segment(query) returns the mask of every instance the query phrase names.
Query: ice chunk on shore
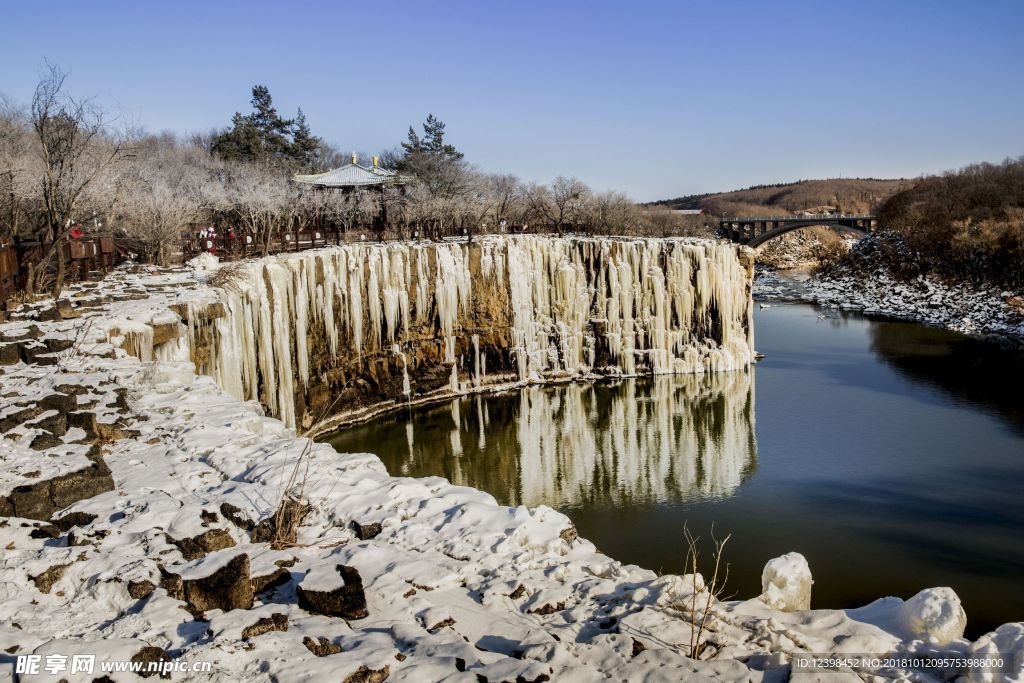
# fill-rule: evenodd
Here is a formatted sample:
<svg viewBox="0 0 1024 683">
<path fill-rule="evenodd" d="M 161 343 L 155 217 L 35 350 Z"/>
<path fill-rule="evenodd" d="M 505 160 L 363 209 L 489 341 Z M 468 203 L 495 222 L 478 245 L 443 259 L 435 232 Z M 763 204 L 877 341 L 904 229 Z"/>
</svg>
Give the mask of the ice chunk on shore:
<svg viewBox="0 0 1024 683">
<path fill-rule="evenodd" d="M 774 609 L 790 612 L 810 609 L 811 593 L 813 581 L 807 561 L 800 553 L 791 552 L 767 562 L 762 573 L 762 591 L 761 600 Z"/>
<path fill-rule="evenodd" d="M 968 672 L 967 679 L 970 683 L 992 683 L 1006 681 L 1024 681 L 1024 623 L 1006 623 L 978 639 L 970 648 L 970 657 L 981 660 L 988 658 L 1013 662 L 1011 668 L 996 672 L 989 669 L 973 669 Z"/>
<path fill-rule="evenodd" d="M 952 588 L 941 587 L 922 590 L 904 603 L 902 612 L 908 632 L 927 640 L 933 640 L 941 645 L 963 637 L 966 625 L 966 615 L 959 598 Z"/>
<path fill-rule="evenodd" d="M 908 641 L 918 639 L 941 645 L 962 638 L 966 625 L 966 616 L 959 598 L 951 587 L 927 588 L 906 601 L 893 597 L 882 598 L 858 609 L 847 610 L 848 616 L 858 621 L 875 625 L 903 640 Z"/>
</svg>

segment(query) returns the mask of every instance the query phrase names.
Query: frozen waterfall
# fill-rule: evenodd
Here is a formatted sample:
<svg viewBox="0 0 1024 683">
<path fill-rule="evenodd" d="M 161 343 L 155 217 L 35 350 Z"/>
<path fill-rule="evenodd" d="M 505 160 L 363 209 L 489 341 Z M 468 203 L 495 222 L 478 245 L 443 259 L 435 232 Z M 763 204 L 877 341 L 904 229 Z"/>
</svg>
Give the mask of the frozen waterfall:
<svg viewBox="0 0 1024 683">
<path fill-rule="evenodd" d="M 474 242 L 356 244 L 275 256 L 238 264 L 239 274 L 220 293 L 225 313 L 213 320 L 208 354 L 196 359 L 197 370 L 213 375 L 228 392 L 240 399 L 257 399 L 289 426 L 309 423 L 312 408 L 359 380 L 373 388 L 377 400 L 405 400 L 434 392 L 462 393 L 491 385 L 585 376 L 716 372 L 745 368 L 753 358 L 750 287 L 752 259 L 741 246 L 698 240 L 519 236 L 486 238 Z"/>
</svg>

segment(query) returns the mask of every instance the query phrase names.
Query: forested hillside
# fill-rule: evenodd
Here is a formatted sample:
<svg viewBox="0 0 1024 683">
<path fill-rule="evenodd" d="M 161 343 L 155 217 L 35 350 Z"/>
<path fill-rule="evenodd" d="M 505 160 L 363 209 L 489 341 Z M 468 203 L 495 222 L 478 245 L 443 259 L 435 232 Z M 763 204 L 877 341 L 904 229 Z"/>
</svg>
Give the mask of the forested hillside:
<svg viewBox="0 0 1024 683">
<path fill-rule="evenodd" d="M 792 183 L 761 185 L 729 192 L 685 196 L 656 202 L 674 209 L 701 209 L 713 215 L 741 216 L 791 213 L 799 211 L 827 208 L 846 213 L 857 213 L 868 212 L 897 192 L 912 186 L 914 181 L 905 179 L 841 179 L 803 180 Z"/>
</svg>

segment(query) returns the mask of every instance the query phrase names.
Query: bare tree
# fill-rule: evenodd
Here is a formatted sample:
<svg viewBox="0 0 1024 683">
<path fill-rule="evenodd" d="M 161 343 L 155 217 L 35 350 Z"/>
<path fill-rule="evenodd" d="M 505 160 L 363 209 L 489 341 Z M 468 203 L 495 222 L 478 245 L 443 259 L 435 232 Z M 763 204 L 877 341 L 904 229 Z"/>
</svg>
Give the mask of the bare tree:
<svg viewBox="0 0 1024 683">
<path fill-rule="evenodd" d="M 57 66 L 49 65 L 35 92 L 30 109 L 30 121 L 36 137 L 36 148 L 43 169 L 40 179 L 43 216 L 43 225 L 38 236 L 47 245 L 44 259 L 33 276 L 32 289 L 40 289 L 46 275 L 48 263 L 56 258 L 56 271 L 51 292 L 56 298 L 64 288 L 65 264 L 61 250 L 76 218 L 87 189 L 100 175 L 123 157 L 123 142 L 106 134 L 107 122 L 103 110 L 89 100 L 74 100 L 63 92 L 66 75 Z"/>
<path fill-rule="evenodd" d="M 33 152 L 32 136 L 25 110 L 0 95 L 0 242 L 14 237 L 29 223 L 39 196 L 38 173 L 39 164 Z"/>
</svg>

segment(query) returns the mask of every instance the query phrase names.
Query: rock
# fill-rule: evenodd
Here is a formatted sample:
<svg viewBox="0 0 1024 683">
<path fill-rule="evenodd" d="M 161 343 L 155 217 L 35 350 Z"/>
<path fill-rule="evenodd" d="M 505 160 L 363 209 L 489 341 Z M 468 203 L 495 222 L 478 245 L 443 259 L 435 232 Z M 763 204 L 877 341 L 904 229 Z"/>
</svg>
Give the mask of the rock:
<svg viewBox="0 0 1024 683">
<path fill-rule="evenodd" d="M 46 524 L 37 527 L 30 532 L 30 537 L 36 539 L 50 538 L 50 539 L 59 537 L 62 531 L 52 524 Z"/>
<path fill-rule="evenodd" d="M 76 427 L 84 430 L 88 438 L 92 440 L 98 438 L 99 432 L 99 428 L 97 418 L 95 413 L 88 411 L 76 411 L 67 413 L 66 417 L 69 427 Z"/>
<path fill-rule="evenodd" d="M 77 410 L 78 404 L 77 396 L 65 393 L 55 393 L 46 395 L 36 403 L 42 408 L 48 410 L 56 410 L 63 414 L 66 414 Z"/>
<path fill-rule="evenodd" d="M 185 559 L 190 560 L 198 559 L 212 552 L 232 547 L 236 544 L 226 529 L 217 528 L 209 530 L 196 536 L 182 539 L 175 539 L 167 534 L 167 541 L 178 547 Z"/>
<path fill-rule="evenodd" d="M 103 460 L 99 448 L 95 448 L 86 455 L 94 463 L 80 470 L 30 485 L 17 486 L 8 497 L 0 497 L 0 510 L 11 510 L 11 515 L 32 519 L 48 521 L 55 511 L 65 508 L 76 502 L 114 489 L 113 480 L 109 469 Z"/>
<path fill-rule="evenodd" d="M 56 409 L 48 409 L 43 414 L 36 418 L 25 423 L 28 426 L 50 432 L 52 435 L 59 436 L 66 434 L 68 427 L 67 416 Z"/>
<path fill-rule="evenodd" d="M 6 432 L 23 423 L 40 415 L 43 411 L 41 408 L 33 406 L 10 412 L 4 417 L 0 419 L 0 433 Z"/>
<path fill-rule="evenodd" d="M 169 672 L 164 672 L 161 665 L 165 662 L 173 662 L 172 658 L 161 648 L 153 646 L 145 646 L 137 653 L 131 657 L 131 661 L 145 664 L 138 673 L 139 676 L 146 678 L 151 676 L 158 675 L 162 678 L 170 678 Z"/>
<path fill-rule="evenodd" d="M 76 511 L 67 514 L 55 520 L 51 520 L 52 524 L 64 532 L 69 531 L 71 528 L 79 526 L 87 526 L 97 519 L 97 515 L 83 512 Z"/>
<path fill-rule="evenodd" d="M 127 589 L 130 596 L 134 599 L 138 600 L 146 598 L 155 591 L 156 587 L 153 583 L 147 580 L 141 581 L 129 581 L 127 585 Z"/>
<path fill-rule="evenodd" d="M 902 605 L 901 614 L 904 626 L 908 632 L 919 638 L 942 645 L 963 637 L 966 624 L 966 614 L 956 593 L 949 587 L 924 589 Z"/>
<path fill-rule="evenodd" d="M 299 606 L 311 613 L 335 616 L 347 619 L 360 619 L 368 616 L 366 600 L 361 577 L 355 568 L 338 564 L 335 569 L 340 578 L 340 582 L 336 578 L 320 575 L 330 573 L 328 569 L 314 567 L 303 579 L 298 588 Z M 329 585 L 341 583 L 337 586 Z"/>
<path fill-rule="evenodd" d="M 33 439 L 29 447 L 34 450 L 41 451 L 56 447 L 62 445 L 63 441 L 52 434 L 44 431 L 33 438 Z"/>
<path fill-rule="evenodd" d="M 272 589 L 289 582 L 291 578 L 290 572 L 286 569 L 282 567 L 278 567 L 275 571 L 270 574 L 252 577 L 252 585 L 253 593 L 257 594 Z"/>
<path fill-rule="evenodd" d="M 377 522 L 373 523 L 361 524 L 355 521 L 351 521 L 351 527 L 359 540 L 369 540 L 375 537 L 381 533 L 382 527 L 381 523 Z"/>
<path fill-rule="evenodd" d="M 287 615 L 280 613 L 274 613 L 269 617 L 260 618 L 256 623 L 242 629 L 241 636 L 243 639 L 247 639 L 256 637 L 272 631 L 287 631 L 289 626 Z"/>
<path fill-rule="evenodd" d="M 303 519 L 313 509 L 309 505 L 292 498 L 286 498 L 281 502 L 277 511 L 271 516 L 262 520 L 254 526 L 250 535 L 252 542 L 257 543 L 271 542 L 272 546 L 283 545 L 295 542 L 295 534 Z M 277 529 L 280 522 L 281 529 Z"/>
<path fill-rule="evenodd" d="M 211 609 L 219 609 L 225 612 L 235 609 L 251 609 L 254 599 L 250 575 L 250 562 L 247 554 L 241 552 L 223 566 L 207 576 L 195 579 L 186 579 L 182 581 L 184 599 L 189 605 L 195 615 Z"/>
<path fill-rule="evenodd" d="M 16 343 L 10 342 L 0 343 L 0 365 L 13 365 L 19 363 L 21 360 L 20 346 Z"/>
<path fill-rule="evenodd" d="M 317 641 L 307 636 L 303 638 L 303 643 L 315 656 L 322 657 L 339 653 L 342 649 L 339 644 L 331 643 L 326 637 L 320 637 Z"/>
<path fill-rule="evenodd" d="M 51 338 L 45 338 L 44 342 L 51 353 L 57 353 L 68 350 L 74 346 L 75 342 L 69 339 Z"/>
<path fill-rule="evenodd" d="M 578 537 L 578 532 L 574 525 L 570 524 L 567 528 L 562 530 L 559 535 L 562 540 L 571 545 Z"/>
<path fill-rule="evenodd" d="M 381 683 L 389 677 L 389 666 L 386 665 L 378 670 L 372 670 L 363 665 L 343 680 L 343 683 Z"/>
<path fill-rule="evenodd" d="M 762 573 L 762 594 L 759 598 L 770 607 L 788 612 L 810 609 L 812 584 L 813 580 L 806 559 L 799 553 L 792 552 L 767 562 Z"/>
<path fill-rule="evenodd" d="M 221 504 L 220 511 L 225 518 L 236 526 L 250 533 L 255 526 L 254 522 L 243 514 L 240 508 L 226 502 Z"/>
<path fill-rule="evenodd" d="M 40 574 L 32 577 L 30 577 L 40 592 L 48 594 L 51 591 L 53 584 L 60 580 L 71 563 L 52 566 Z"/>
<path fill-rule="evenodd" d="M 169 323 L 164 323 L 152 324 L 153 334 L 153 346 L 155 347 L 178 338 L 180 329 L 180 323 L 176 321 Z"/>
</svg>

